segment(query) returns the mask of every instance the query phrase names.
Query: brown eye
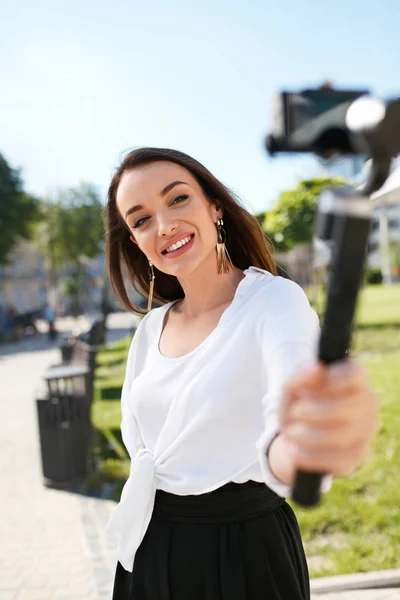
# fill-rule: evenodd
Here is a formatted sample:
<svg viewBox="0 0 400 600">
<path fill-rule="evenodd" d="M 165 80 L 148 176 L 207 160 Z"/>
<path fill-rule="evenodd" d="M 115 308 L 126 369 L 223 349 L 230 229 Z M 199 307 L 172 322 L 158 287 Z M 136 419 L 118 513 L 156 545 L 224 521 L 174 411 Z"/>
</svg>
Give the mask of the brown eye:
<svg viewBox="0 0 400 600">
<path fill-rule="evenodd" d="M 186 194 L 179 194 L 181 195 L 177 195 L 171 202 L 171 205 L 185 201 L 189 196 Z M 145 221 L 146 222 L 149 218 L 150 217 L 143 217 L 141 218 L 140 218 L 133 224 L 132 229 L 141 227 Z"/>
<path fill-rule="evenodd" d="M 148 218 L 149 217 L 145 217 L 137 220 L 132 227 L 132 228 L 136 228 L 141 226 Z"/>
<path fill-rule="evenodd" d="M 188 195 L 182 194 L 177 196 L 172 200 L 171 204 L 178 202 L 178 203 L 183 201 L 187 199 L 188 197 Z"/>
</svg>

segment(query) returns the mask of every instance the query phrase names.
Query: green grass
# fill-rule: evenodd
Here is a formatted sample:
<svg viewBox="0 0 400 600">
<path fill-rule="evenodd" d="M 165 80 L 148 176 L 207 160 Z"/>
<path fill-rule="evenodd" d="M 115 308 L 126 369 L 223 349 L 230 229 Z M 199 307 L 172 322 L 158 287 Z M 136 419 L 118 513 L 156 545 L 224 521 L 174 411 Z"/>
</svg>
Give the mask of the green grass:
<svg viewBox="0 0 400 600">
<path fill-rule="evenodd" d="M 400 325 L 400 285 L 385 285 L 366 285 L 361 289 L 356 309 L 356 321 L 359 326 L 369 326 L 376 325 L 380 326 L 394 324 Z M 314 287 L 308 286 L 305 290 L 312 305 L 318 312 L 323 312 L 326 295 L 325 290 L 320 286 Z"/>
<path fill-rule="evenodd" d="M 370 456 L 352 477 L 335 479 L 331 491 L 323 497 L 320 506 L 311 510 L 302 509 L 291 503 L 298 517 L 309 565 L 311 577 L 316 577 L 374 570 L 399 568 L 400 528 L 400 404 L 398 400 L 400 389 L 400 285 L 388 286 L 366 286 L 362 291 L 357 313 L 357 326 L 354 332 L 352 351 L 368 369 L 372 385 L 381 398 L 380 425 Z M 129 471 L 129 462 L 120 437 L 120 392 L 124 375 L 126 356 L 130 340 L 127 338 L 100 353 L 96 381 L 95 402 L 93 408 L 93 420 L 99 435 L 99 450 L 101 458 L 101 475 L 103 480 L 117 482 L 114 499 L 119 499 L 120 491 Z"/>
<path fill-rule="evenodd" d="M 112 429 L 119 428 L 121 420 L 120 404 L 122 383 L 124 378 L 126 365 L 126 359 L 131 339 L 129 336 L 108 347 L 104 348 L 98 355 L 95 383 L 95 400 L 92 411 L 92 419 L 96 428 L 101 429 L 109 428 Z"/>
<path fill-rule="evenodd" d="M 99 460 L 99 472 L 93 476 L 87 483 L 88 488 L 97 491 L 105 484 L 113 484 L 112 491 L 112 497 L 118 502 L 123 485 L 128 477 L 130 464 L 128 455 L 122 441 L 120 429 L 121 417 L 120 401 L 122 385 L 125 373 L 127 354 L 132 337 L 128 336 L 108 347 L 103 348 L 99 353 L 97 359 L 98 366 L 96 370 L 94 401 L 92 408 L 92 420 L 95 431 L 95 452 Z"/>
<path fill-rule="evenodd" d="M 357 309 L 357 323 L 362 326 L 381 325 L 387 324 L 389 325 L 394 323 L 400 326 L 400 284 L 395 285 L 370 285 L 363 288 L 361 292 L 360 299 Z"/>
<path fill-rule="evenodd" d="M 400 546 L 400 406 L 398 399 L 400 388 L 400 285 L 387 286 L 377 285 L 363 287 L 357 308 L 356 325 L 353 336 L 352 351 L 367 368 L 372 386 L 378 393 L 381 400 L 379 431 L 375 437 L 370 456 L 352 477 L 334 479 L 332 490 L 323 498 L 319 507 L 310 511 L 292 504 L 298 518 L 310 569 L 311 576 L 316 577 L 384 569 L 399 568 L 398 550 Z"/>
<path fill-rule="evenodd" d="M 333 486 L 329 494 L 323 496 L 320 506 L 312 511 L 293 506 L 299 521 L 312 578 L 346 573 L 398 568 L 399 564 L 398 553 L 400 546 L 400 407 L 398 401 L 398 392 L 400 388 L 400 348 L 395 352 L 370 355 L 366 359 L 360 353 L 360 360 L 367 366 L 372 384 L 381 396 L 380 428 L 374 442 L 371 454 L 360 469 L 352 477 L 334 479 Z M 390 329 L 381 333 L 381 340 L 385 346 L 391 346 Z"/>
</svg>

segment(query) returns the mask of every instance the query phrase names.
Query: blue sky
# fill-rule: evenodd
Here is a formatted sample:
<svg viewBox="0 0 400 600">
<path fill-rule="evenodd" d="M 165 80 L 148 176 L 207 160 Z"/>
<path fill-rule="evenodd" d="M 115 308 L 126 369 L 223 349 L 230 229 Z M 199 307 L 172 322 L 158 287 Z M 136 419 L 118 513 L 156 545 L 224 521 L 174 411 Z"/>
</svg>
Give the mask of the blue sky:
<svg viewBox="0 0 400 600">
<path fill-rule="evenodd" d="M 98 184 L 104 195 L 111 175 L 123 152 L 132 147 L 147 145 L 177 148 L 193 155 L 243 198 L 250 211 L 258 212 L 270 208 L 281 191 L 294 185 L 298 179 L 317 173 L 320 168 L 314 158 L 284 157 L 269 159 L 263 148 L 263 138 L 270 128 L 270 101 L 280 89 L 296 90 L 330 80 L 339 88 L 367 88 L 382 96 L 400 94 L 400 69 L 400 0 L 383 0 L 379 3 L 355 0 L 328 2 L 318 0 L 244 1 L 230 0 L 193 2 L 176 0 L 108 1 L 2 0 L 0 20 L 0 47 L 2 82 L 0 98 L 0 150 L 13 166 L 22 166 L 26 190 L 42 196 L 49 194 L 58 186 L 72 186 L 83 180 Z"/>
</svg>

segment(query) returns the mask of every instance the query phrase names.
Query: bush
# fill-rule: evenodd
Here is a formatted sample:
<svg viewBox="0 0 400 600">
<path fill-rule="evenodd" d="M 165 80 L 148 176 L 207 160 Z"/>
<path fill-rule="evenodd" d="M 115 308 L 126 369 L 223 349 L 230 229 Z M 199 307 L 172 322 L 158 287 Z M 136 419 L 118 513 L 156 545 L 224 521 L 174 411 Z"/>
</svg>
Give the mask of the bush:
<svg viewBox="0 0 400 600">
<path fill-rule="evenodd" d="M 365 280 L 367 284 L 381 284 L 383 280 L 382 274 L 380 268 L 370 268 L 366 270 Z"/>
</svg>

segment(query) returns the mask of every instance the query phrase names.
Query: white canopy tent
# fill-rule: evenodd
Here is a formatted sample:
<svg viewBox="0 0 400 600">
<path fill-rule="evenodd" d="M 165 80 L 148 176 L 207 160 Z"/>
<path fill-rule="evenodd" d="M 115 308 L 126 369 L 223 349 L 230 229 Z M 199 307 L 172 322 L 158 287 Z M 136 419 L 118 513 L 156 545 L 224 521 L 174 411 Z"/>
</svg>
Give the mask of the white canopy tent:
<svg viewBox="0 0 400 600">
<path fill-rule="evenodd" d="M 392 283 L 390 251 L 389 216 L 390 207 L 394 205 L 400 205 L 400 165 L 390 173 L 390 174 L 383 186 L 377 191 L 371 195 L 371 200 L 374 208 L 378 209 L 379 223 L 379 243 L 381 258 L 381 267 L 382 273 L 385 283 Z"/>
<path fill-rule="evenodd" d="M 392 204 L 400 204 L 400 166 L 393 170 L 382 187 L 377 191 L 371 195 L 371 199 L 375 207 Z"/>
</svg>

